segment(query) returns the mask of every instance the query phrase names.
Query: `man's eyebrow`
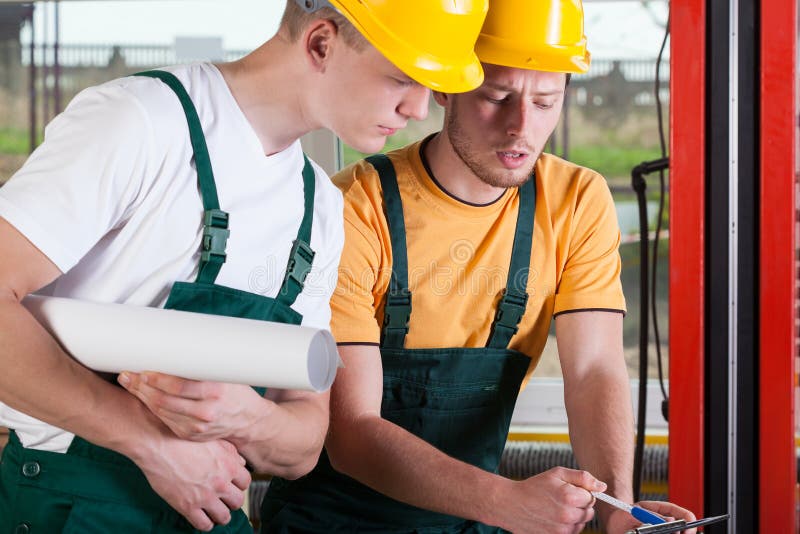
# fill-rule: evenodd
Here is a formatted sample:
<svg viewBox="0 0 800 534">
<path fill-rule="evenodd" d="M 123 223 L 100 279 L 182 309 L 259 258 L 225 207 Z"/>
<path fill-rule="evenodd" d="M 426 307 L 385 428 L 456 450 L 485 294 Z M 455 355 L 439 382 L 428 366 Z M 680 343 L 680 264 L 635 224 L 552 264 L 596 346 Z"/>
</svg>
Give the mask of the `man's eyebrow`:
<svg viewBox="0 0 800 534">
<path fill-rule="evenodd" d="M 511 87 L 511 86 L 500 83 L 488 81 L 485 81 L 481 87 L 492 89 L 503 92 L 515 92 L 515 88 Z M 550 91 L 535 91 L 536 96 L 548 96 L 557 95 L 563 93 L 563 88 L 558 88 Z"/>
<path fill-rule="evenodd" d="M 513 88 L 509 86 L 494 82 L 486 81 L 483 83 L 483 87 L 494 89 L 499 91 L 512 92 Z"/>
</svg>

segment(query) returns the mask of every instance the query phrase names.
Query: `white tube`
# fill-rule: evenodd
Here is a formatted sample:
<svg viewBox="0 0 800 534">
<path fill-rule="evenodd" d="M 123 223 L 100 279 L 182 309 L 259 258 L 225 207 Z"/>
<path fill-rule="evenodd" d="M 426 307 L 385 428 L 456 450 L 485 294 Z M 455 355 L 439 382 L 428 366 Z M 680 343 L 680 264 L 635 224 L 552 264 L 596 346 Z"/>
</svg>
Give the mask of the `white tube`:
<svg viewBox="0 0 800 534">
<path fill-rule="evenodd" d="M 331 386 L 340 361 L 332 335 L 328 331 L 294 325 L 164 309 L 117 304 L 99 303 L 52 297 L 29 296 L 22 302 L 32 314 L 76 361 L 96 371 L 118 373 L 124 371 L 138 372 L 155 371 L 191 379 L 245 384 L 270 388 L 324 391 Z"/>
</svg>

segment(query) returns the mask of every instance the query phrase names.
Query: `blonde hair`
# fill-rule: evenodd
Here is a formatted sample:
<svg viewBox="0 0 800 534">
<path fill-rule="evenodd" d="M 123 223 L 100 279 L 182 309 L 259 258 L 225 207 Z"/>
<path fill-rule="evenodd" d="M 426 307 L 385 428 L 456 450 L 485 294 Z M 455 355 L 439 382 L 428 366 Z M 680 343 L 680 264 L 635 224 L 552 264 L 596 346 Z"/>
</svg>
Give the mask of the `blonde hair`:
<svg viewBox="0 0 800 534">
<path fill-rule="evenodd" d="M 335 24 L 339 34 L 348 45 L 358 51 L 364 50 L 368 42 L 350 21 L 336 10 L 326 7 L 312 13 L 307 13 L 293 0 L 286 0 L 286 6 L 280 28 L 286 30 L 290 41 L 295 42 L 300 38 L 308 25 L 315 20 L 322 19 L 327 19 Z"/>
</svg>

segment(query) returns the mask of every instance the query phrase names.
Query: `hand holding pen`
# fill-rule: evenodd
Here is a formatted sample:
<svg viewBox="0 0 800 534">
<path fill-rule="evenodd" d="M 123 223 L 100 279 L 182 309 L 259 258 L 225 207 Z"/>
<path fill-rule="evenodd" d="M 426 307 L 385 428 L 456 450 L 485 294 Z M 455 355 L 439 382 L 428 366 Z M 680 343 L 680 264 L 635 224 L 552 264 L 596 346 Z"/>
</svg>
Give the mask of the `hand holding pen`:
<svg viewBox="0 0 800 534">
<path fill-rule="evenodd" d="M 603 493 L 590 492 L 596 499 L 608 503 L 619 511 L 609 516 L 609 523 L 605 525 L 609 533 L 618 534 L 626 533 L 649 534 L 661 533 L 663 528 L 663 532 L 683 532 L 690 534 L 696 534 L 696 526 L 700 526 L 692 512 L 670 502 L 656 501 L 644 501 L 635 505 L 628 504 Z M 673 521 L 674 517 L 678 521 Z"/>
<path fill-rule="evenodd" d="M 618 509 L 625 511 L 631 514 L 634 518 L 643 523 L 654 524 L 658 524 L 666 522 L 666 520 L 660 516 L 636 505 L 631 505 L 617 499 L 601 492 L 591 492 L 594 497 L 613 506 Z"/>
</svg>

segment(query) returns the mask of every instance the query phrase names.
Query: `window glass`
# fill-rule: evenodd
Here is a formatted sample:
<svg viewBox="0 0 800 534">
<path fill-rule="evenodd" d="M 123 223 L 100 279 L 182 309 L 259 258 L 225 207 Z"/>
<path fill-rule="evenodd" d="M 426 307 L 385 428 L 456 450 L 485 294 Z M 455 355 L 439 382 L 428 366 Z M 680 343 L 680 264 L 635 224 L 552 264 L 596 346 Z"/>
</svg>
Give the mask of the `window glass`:
<svg viewBox="0 0 800 534">
<path fill-rule="evenodd" d="M 631 186 L 631 170 L 640 163 L 661 158 L 661 150 L 655 91 L 656 60 L 664 37 L 669 8 L 665 1 L 636 2 L 584 2 L 587 40 L 593 58 L 588 74 L 573 76 L 561 120 L 548 145 L 547 151 L 598 171 L 606 177 L 615 200 L 622 236 L 621 252 L 623 265 L 622 278 L 628 311 L 624 324 L 625 353 L 631 378 L 638 378 L 639 278 L 639 222 L 637 202 Z M 669 244 L 668 197 L 665 197 L 656 268 L 656 304 L 664 377 L 668 371 L 668 260 Z M 410 122 L 408 127 L 389 138 L 384 151 L 393 150 L 439 130 L 443 119 L 443 110 L 432 99 L 427 120 Z M 669 43 L 667 39 L 661 63 L 659 96 L 662 107 L 661 131 L 667 143 L 669 135 Z M 652 242 L 657 226 L 659 202 L 659 174 L 648 175 L 647 222 L 652 257 Z M 561 377 L 553 330 L 535 376 L 542 378 Z M 657 379 L 656 342 L 651 334 L 649 377 Z M 343 163 L 347 165 L 365 156 L 349 147 L 343 146 Z"/>
<path fill-rule="evenodd" d="M 40 142 L 44 125 L 63 108 L 77 92 L 89 86 L 137 71 L 185 61 L 233 59 L 240 57 L 273 35 L 283 11 L 285 1 L 231 0 L 216 2 L 199 0 L 113 2 L 107 1 L 43 2 L 34 4 L 0 3 L 0 187 L 21 166 L 34 146 Z M 0 428 L 0 450 L 7 442 L 7 429 Z"/>
<path fill-rule="evenodd" d="M 203 0 L 133 1 L 106 1 L 41 2 L 34 5 L 0 3 L 0 184 L 6 181 L 22 164 L 33 146 L 40 141 L 44 125 L 79 91 L 89 86 L 145 69 L 199 60 L 231 60 L 242 56 L 271 37 L 276 32 L 286 1 L 234 0 L 219 2 Z M 31 58 L 36 69 L 31 69 Z"/>
</svg>

